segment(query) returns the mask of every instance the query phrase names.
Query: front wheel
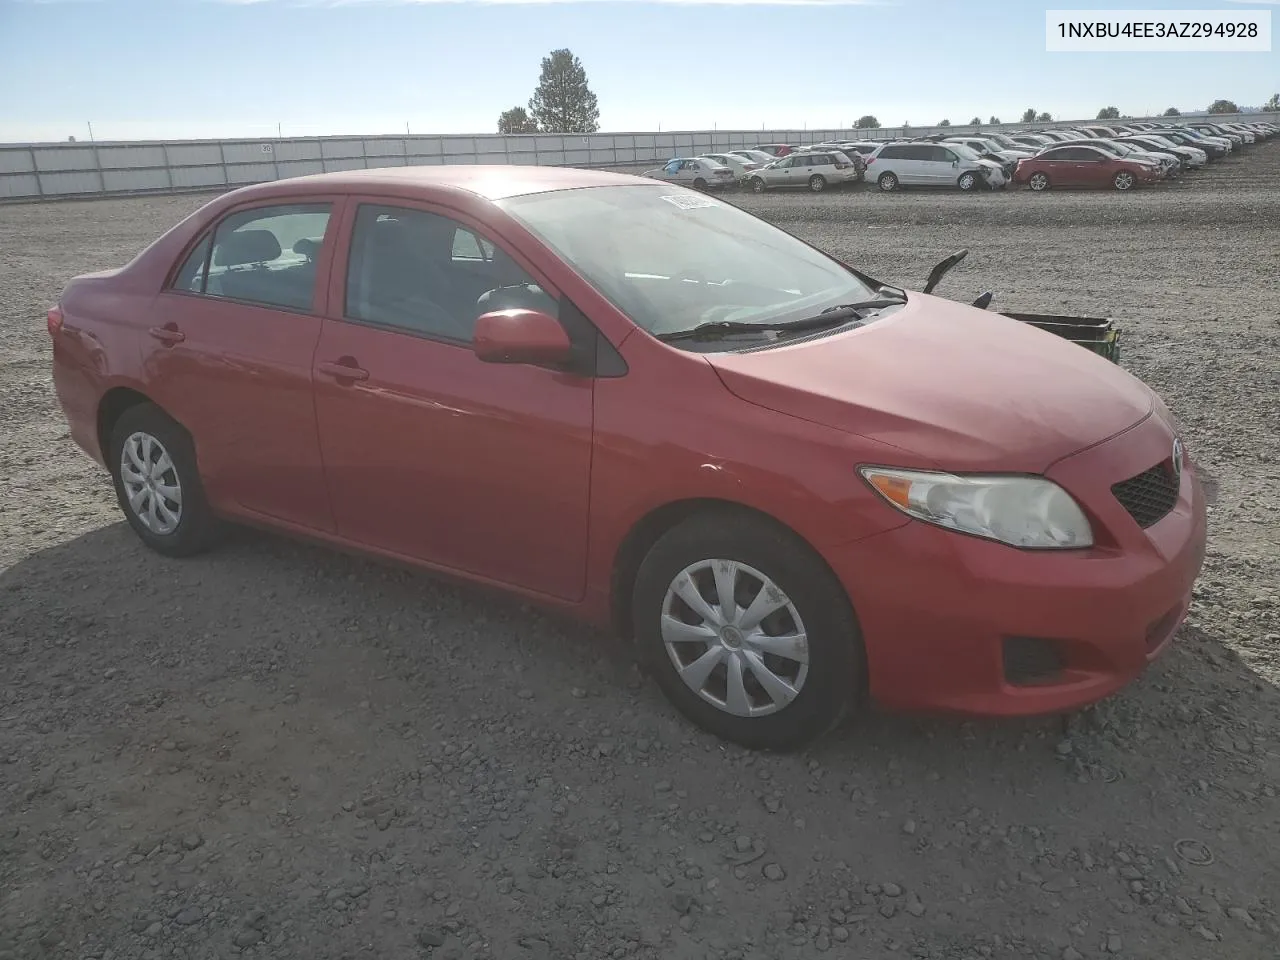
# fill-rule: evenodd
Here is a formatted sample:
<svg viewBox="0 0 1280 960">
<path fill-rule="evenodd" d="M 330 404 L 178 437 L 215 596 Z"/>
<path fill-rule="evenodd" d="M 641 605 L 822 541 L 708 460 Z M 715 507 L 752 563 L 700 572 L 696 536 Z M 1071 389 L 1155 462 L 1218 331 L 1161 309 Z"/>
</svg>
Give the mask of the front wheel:
<svg viewBox="0 0 1280 960">
<path fill-rule="evenodd" d="M 641 565 L 633 590 L 632 609 L 634 633 L 642 654 L 668 699 L 692 722 L 717 736 L 752 749 L 790 750 L 803 746 L 831 730 L 861 694 L 865 669 L 860 634 L 843 588 L 826 566 L 795 537 L 754 518 L 730 513 L 714 513 L 688 520 L 659 539 Z"/>
<path fill-rule="evenodd" d="M 750 181 L 750 186 L 753 192 L 758 193 L 763 193 L 766 188 L 765 182 L 759 177 L 753 177 Z"/>
<path fill-rule="evenodd" d="M 823 176 L 819 175 L 814 175 L 809 178 L 808 184 L 809 188 L 812 192 L 820 192 L 825 189 L 827 182 Z"/>
<path fill-rule="evenodd" d="M 957 185 L 960 190 L 968 192 L 974 190 L 978 184 L 978 176 L 972 172 L 967 172 L 962 174 L 957 181 Z"/>
<path fill-rule="evenodd" d="M 1041 192 L 1047 189 L 1050 184 L 1049 179 L 1045 173 L 1041 172 L 1037 172 L 1032 174 L 1028 181 L 1028 185 L 1032 191 Z"/>
<path fill-rule="evenodd" d="M 1123 170 L 1116 173 L 1113 179 L 1113 184 L 1116 190 L 1121 191 L 1126 191 L 1132 188 L 1135 182 L 1135 178 L 1133 174 Z"/>
</svg>

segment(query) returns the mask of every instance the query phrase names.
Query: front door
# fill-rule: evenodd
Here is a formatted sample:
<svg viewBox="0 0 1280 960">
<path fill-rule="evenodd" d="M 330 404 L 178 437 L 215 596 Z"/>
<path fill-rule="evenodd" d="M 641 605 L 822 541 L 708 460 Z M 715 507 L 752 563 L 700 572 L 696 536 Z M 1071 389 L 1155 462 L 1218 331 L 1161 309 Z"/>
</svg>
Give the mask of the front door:
<svg viewBox="0 0 1280 960">
<path fill-rule="evenodd" d="M 315 400 L 324 465 L 339 532 L 351 541 L 570 601 L 584 592 L 593 410 L 593 379 L 545 368 L 481 362 L 470 349 L 475 318 L 487 310 L 526 305 L 556 315 L 562 307 L 496 239 L 440 210 L 414 205 L 388 205 L 372 200 L 354 203 L 346 224 L 331 291 L 331 307 L 317 346 Z"/>
<path fill-rule="evenodd" d="M 333 530 L 320 456 L 311 383 L 313 354 L 320 337 L 325 286 L 322 280 L 333 249 L 330 202 L 294 202 L 233 210 L 195 244 L 170 284 L 158 295 L 142 345 L 144 367 L 153 399 L 188 430 L 194 438 L 202 481 L 215 508 L 246 511 L 321 531 Z"/>
</svg>

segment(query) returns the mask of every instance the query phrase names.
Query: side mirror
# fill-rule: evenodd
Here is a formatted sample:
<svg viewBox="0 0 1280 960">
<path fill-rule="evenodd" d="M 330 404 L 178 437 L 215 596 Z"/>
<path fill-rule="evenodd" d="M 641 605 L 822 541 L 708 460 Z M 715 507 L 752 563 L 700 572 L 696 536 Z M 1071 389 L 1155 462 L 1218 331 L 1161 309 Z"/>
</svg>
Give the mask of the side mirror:
<svg viewBox="0 0 1280 960">
<path fill-rule="evenodd" d="M 572 359 L 573 352 L 571 343 L 565 330 L 556 319 L 541 311 L 516 308 L 483 313 L 476 321 L 473 337 L 473 353 L 484 362 L 542 365 L 558 365 L 566 363 Z"/>
</svg>

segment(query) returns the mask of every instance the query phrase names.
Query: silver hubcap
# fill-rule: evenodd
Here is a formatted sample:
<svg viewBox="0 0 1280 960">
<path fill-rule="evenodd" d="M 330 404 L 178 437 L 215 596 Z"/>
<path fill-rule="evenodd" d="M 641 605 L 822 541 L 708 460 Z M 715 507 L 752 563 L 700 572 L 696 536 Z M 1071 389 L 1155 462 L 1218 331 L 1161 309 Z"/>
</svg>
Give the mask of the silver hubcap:
<svg viewBox="0 0 1280 960">
<path fill-rule="evenodd" d="M 684 683 L 705 701 L 725 712 L 742 718 L 769 715 L 789 705 L 801 691 L 807 677 L 809 661 L 807 635 L 798 611 L 784 592 L 765 575 L 744 563 L 716 558 L 692 564 L 674 578 L 665 596 L 661 617 L 661 630 L 667 653 Z"/>
<path fill-rule="evenodd" d="M 121 456 L 120 471 L 130 509 L 146 528 L 157 535 L 166 535 L 173 532 L 181 521 L 182 495 L 180 483 L 173 461 L 159 440 L 144 432 L 134 432 L 124 443 Z"/>
<path fill-rule="evenodd" d="M 1120 173 L 1116 179 L 1116 187 L 1123 190 L 1129 188 L 1132 183 L 1132 176 L 1126 173 Z"/>
<path fill-rule="evenodd" d="M 974 183 L 974 178 L 970 175 L 964 175 L 960 181 L 960 188 L 966 190 L 971 188 Z"/>
<path fill-rule="evenodd" d="M 1047 184 L 1047 178 L 1041 174 L 1036 174 L 1031 179 L 1030 184 L 1033 190 L 1042 190 Z"/>
</svg>

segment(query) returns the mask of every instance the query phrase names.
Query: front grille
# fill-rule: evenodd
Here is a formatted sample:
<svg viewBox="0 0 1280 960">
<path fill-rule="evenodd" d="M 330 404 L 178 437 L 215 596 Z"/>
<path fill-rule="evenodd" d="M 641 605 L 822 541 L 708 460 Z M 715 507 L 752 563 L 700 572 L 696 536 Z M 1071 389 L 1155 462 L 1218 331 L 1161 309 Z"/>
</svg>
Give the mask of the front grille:
<svg viewBox="0 0 1280 960">
<path fill-rule="evenodd" d="M 1124 508 L 1143 529 L 1150 527 L 1166 516 L 1173 508 L 1177 500 L 1180 479 L 1174 474 L 1172 462 L 1167 460 L 1133 477 L 1112 486 L 1113 493 Z"/>
</svg>

